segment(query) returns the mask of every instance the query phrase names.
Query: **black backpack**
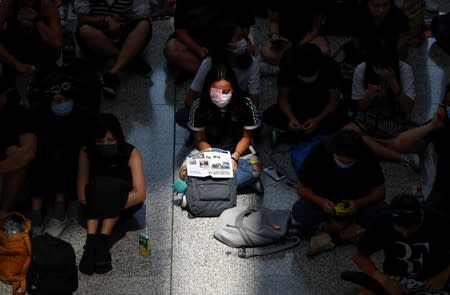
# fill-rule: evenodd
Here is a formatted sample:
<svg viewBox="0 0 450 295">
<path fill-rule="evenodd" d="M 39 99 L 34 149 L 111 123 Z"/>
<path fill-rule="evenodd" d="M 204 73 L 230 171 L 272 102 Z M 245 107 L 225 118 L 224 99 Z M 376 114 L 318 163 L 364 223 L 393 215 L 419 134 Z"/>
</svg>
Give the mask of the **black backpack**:
<svg viewBox="0 0 450 295">
<path fill-rule="evenodd" d="M 27 290 L 30 295 L 69 295 L 78 289 L 78 270 L 76 264 L 76 259 L 75 252 L 71 244 L 58 238 L 53 237 L 47 233 L 42 235 L 37 236 L 32 239 L 32 254 L 31 263 L 27 275 Z"/>
</svg>

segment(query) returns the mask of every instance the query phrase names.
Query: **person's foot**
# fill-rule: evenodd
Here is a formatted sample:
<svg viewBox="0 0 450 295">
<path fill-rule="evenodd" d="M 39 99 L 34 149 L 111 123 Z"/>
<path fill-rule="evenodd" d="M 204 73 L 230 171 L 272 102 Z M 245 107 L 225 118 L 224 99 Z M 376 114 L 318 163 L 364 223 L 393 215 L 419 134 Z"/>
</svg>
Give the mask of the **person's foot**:
<svg viewBox="0 0 450 295">
<path fill-rule="evenodd" d="M 120 82 L 117 74 L 105 73 L 103 76 L 103 89 L 105 93 L 106 94 L 111 97 L 115 97 L 117 93 L 117 89 Z"/>
<path fill-rule="evenodd" d="M 187 200 L 185 195 L 183 193 L 182 199 L 181 197 L 181 202 L 180 207 L 184 209 L 185 208 L 187 207 Z"/>
<path fill-rule="evenodd" d="M 323 252 L 333 249 L 335 246 L 330 235 L 327 233 L 323 232 L 319 232 L 311 238 L 309 245 L 309 247 L 306 253 L 306 255 L 311 257 Z"/>
<path fill-rule="evenodd" d="M 44 233 L 47 233 L 56 238 L 60 237 L 62 233 L 63 233 L 69 222 L 67 216 L 65 216 L 64 220 L 61 221 L 61 220 L 55 218 L 51 218 L 45 227 Z"/>
<path fill-rule="evenodd" d="M 112 270 L 112 260 L 111 255 L 109 251 L 109 246 L 110 236 L 105 234 L 99 234 L 95 246 L 95 273 L 99 274 L 106 273 Z"/>
<path fill-rule="evenodd" d="M 409 154 L 404 154 L 401 156 L 401 160 L 409 166 L 416 172 L 420 172 L 421 168 L 421 163 L 420 158 L 418 154 L 411 153 Z"/>
<path fill-rule="evenodd" d="M 83 273 L 88 275 L 92 275 L 95 271 L 95 249 L 94 245 L 96 237 L 92 234 L 88 234 L 87 237 L 86 242 L 84 246 L 84 251 L 79 264 L 79 271 Z"/>
</svg>

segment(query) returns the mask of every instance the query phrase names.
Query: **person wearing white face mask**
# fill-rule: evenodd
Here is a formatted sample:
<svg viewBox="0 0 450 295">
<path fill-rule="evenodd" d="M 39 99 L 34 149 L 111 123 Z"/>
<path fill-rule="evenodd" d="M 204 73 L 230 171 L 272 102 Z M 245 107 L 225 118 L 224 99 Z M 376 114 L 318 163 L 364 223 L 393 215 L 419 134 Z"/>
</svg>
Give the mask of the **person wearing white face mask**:
<svg viewBox="0 0 450 295">
<path fill-rule="evenodd" d="M 259 173 L 255 173 L 256 167 L 252 167 L 256 160 L 255 156 L 251 160 L 244 155 L 251 153 L 249 151 L 252 135 L 252 131 L 260 127 L 261 121 L 255 107 L 249 98 L 242 95 L 237 85 L 237 82 L 231 69 L 224 65 L 218 65 L 213 67 L 206 77 L 205 86 L 199 99 L 194 101 L 190 111 L 188 126 L 192 130 L 197 149 L 201 151 L 213 147 L 229 150 L 231 153 L 233 169 L 237 180 L 238 188 L 253 184 L 258 181 Z"/>
<path fill-rule="evenodd" d="M 384 176 L 379 163 L 373 153 L 363 141 L 361 136 L 353 131 L 345 130 L 338 133 L 330 139 L 324 140 L 314 148 L 308 155 L 300 168 L 298 176 L 297 193 L 300 198 L 293 206 L 292 215 L 295 221 L 301 223 L 303 229 L 313 235 L 307 255 L 313 256 L 321 252 L 332 248 L 343 241 L 354 241 L 358 239 L 370 223 L 383 213 L 386 206 L 383 201 L 385 192 L 384 181 Z"/>
<path fill-rule="evenodd" d="M 313 136 L 319 133 L 325 133 L 337 130 L 348 120 L 343 104 L 340 99 L 341 75 L 338 64 L 331 58 L 323 54 L 315 44 L 304 44 L 287 50 L 280 65 L 280 73 L 278 79 L 278 92 L 277 103 L 268 108 L 263 115 L 264 121 L 277 129 L 287 132 L 295 138 L 299 135 Z"/>
<path fill-rule="evenodd" d="M 260 88 L 260 76 L 259 63 L 249 52 L 249 44 L 242 29 L 236 25 L 230 22 L 223 22 L 216 31 L 214 45 L 211 49 L 210 55 L 203 60 L 193 80 L 184 100 L 184 107 L 177 110 L 175 117 L 176 123 L 187 129 L 187 125 L 189 114 L 189 109 L 194 99 L 198 97 L 202 91 L 206 76 L 214 65 L 222 63 L 227 64 L 233 71 L 236 76 L 240 90 L 253 101 L 254 105 L 258 103 Z"/>
<path fill-rule="evenodd" d="M 88 114 L 80 108 L 77 102 L 78 89 L 73 83 L 72 78 L 61 72 L 51 72 L 42 77 L 39 87 L 41 103 L 35 107 L 33 113 L 35 121 L 37 140 L 37 149 L 36 158 L 32 165 L 31 173 L 32 187 L 32 208 L 31 215 L 33 234 L 37 235 L 46 232 L 53 236 L 57 237 L 61 235 L 68 223 L 66 214 L 67 196 L 74 193 L 76 176 L 78 153 L 83 145 L 92 121 Z M 48 222 L 44 222 L 42 211 L 42 202 L 52 200 L 53 206 L 52 214 L 49 214 Z"/>
</svg>

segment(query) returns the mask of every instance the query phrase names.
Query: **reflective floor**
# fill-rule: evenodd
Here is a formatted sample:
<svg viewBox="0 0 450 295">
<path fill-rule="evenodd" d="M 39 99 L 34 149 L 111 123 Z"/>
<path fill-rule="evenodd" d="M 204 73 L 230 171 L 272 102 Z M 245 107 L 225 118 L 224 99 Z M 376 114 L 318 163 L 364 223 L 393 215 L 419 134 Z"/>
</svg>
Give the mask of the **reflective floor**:
<svg viewBox="0 0 450 295">
<path fill-rule="evenodd" d="M 171 76 L 167 73 L 165 60 L 162 54 L 162 46 L 172 30 L 172 20 L 160 20 L 153 23 L 154 36 L 145 53 L 153 68 L 150 79 L 128 74 L 122 77 L 122 83 L 116 100 L 103 100 L 102 111 L 115 113 L 122 122 L 127 140 L 136 146 L 142 153 L 148 190 L 147 200 L 144 207 L 138 212 L 133 220 L 119 225 L 114 235 L 116 241 L 112 247 L 113 269 L 110 273 L 90 276 L 79 274 L 79 288 L 76 294 L 279 294 L 354 294 L 358 290 L 352 284 L 340 281 L 339 274 L 342 270 L 355 269 L 351 261 L 353 246 L 341 247 L 311 259 L 304 256 L 308 244 L 305 240 L 295 249 L 264 257 L 251 258 L 246 260 L 237 257 L 237 251 L 222 244 L 213 238 L 215 218 L 188 219 L 186 212 L 178 206 L 179 197 L 172 190 L 171 185 L 177 176 L 177 168 L 189 150 L 184 144 L 185 130 L 174 124 L 174 111 L 181 105 L 190 80 L 176 87 Z M 409 60 L 415 71 L 417 96 L 414 117 L 420 123 L 430 118 L 442 96 L 443 85 L 447 82 L 450 70 L 450 57 L 442 52 L 434 43 L 434 39 L 427 39 L 420 48 L 411 48 Z M 267 177 L 263 179 L 265 191 L 264 197 L 253 194 L 246 194 L 238 196 L 238 205 L 254 205 L 263 204 L 271 208 L 290 208 L 297 197 L 294 189 L 283 181 L 275 182 Z M 401 191 L 411 191 L 415 184 L 422 181 L 424 176 L 416 174 L 409 168 L 397 163 L 382 162 L 385 173 L 388 199 Z M 61 237 L 73 244 L 79 261 L 85 239 L 85 231 L 77 222 L 77 207 L 74 203 L 70 209 L 71 224 Z M 264 77 L 260 110 L 264 109 L 276 100 L 276 82 L 274 77 Z M 268 130 L 264 129 L 256 141 L 256 149 L 264 166 L 269 164 L 270 148 Z M 147 233 L 153 242 L 151 257 L 143 257 L 138 254 L 138 233 Z M 267 20 L 261 18 L 253 30 L 254 42 L 260 45 L 267 31 Z M 0 295 L 11 294 L 8 286 L 0 285 Z M 333 49 L 337 48 L 340 38 L 330 38 Z M 289 160 L 287 155 L 280 155 L 280 161 L 288 166 Z"/>
</svg>

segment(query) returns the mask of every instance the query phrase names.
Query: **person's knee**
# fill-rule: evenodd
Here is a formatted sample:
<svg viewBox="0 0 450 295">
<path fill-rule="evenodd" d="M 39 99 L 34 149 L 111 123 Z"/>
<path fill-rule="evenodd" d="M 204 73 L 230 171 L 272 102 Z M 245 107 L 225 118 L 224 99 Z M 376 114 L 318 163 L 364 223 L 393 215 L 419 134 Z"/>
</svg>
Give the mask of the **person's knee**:
<svg viewBox="0 0 450 295">
<path fill-rule="evenodd" d="M 151 32 L 152 26 L 150 21 L 146 19 L 145 19 L 138 21 L 133 31 L 137 32 L 144 37 L 145 37 Z"/>
<path fill-rule="evenodd" d="M 180 54 L 182 50 L 182 46 L 181 43 L 174 38 L 169 40 L 164 48 L 164 54 L 167 59 L 171 60 L 173 59 Z"/>
<path fill-rule="evenodd" d="M 96 28 L 88 24 L 83 24 L 78 27 L 79 37 L 83 40 L 88 40 L 99 35 L 104 33 L 102 32 Z"/>
<path fill-rule="evenodd" d="M 346 124 L 342 129 L 347 130 L 351 130 L 361 134 L 362 132 L 361 128 L 356 124 L 354 122 L 350 122 Z"/>
</svg>

